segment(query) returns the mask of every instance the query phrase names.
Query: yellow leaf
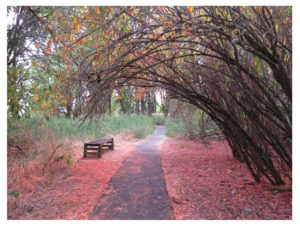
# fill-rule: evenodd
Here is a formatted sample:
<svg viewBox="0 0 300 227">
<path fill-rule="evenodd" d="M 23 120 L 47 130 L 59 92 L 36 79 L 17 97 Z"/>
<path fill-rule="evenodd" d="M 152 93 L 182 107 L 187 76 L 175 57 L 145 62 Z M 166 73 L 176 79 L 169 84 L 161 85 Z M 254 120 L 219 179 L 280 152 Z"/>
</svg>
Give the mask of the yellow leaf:
<svg viewBox="0 0 300 227">
<path fill-rule="evenodd" d="M 287 53 L 284 58 L 284 60 L 286 63 L 289 59 L 289 55 Z"/>
<path fill-rule="evenodd" d="M 135 14 L 135 13 L 137 9 L 135 8 L 134 8 L 131 13 L 131 15 Z"/>
<path fill-rule="evenodd" d="M 239 32 L 237 28 L 232 31 L 233 34 L 237 34 Z"/>
<path fill-rule="evenodd" d="M 35 100 L 39 100 L 39 96 L 37 95 L 35 95 L 34 98 Z"/>
</svg>

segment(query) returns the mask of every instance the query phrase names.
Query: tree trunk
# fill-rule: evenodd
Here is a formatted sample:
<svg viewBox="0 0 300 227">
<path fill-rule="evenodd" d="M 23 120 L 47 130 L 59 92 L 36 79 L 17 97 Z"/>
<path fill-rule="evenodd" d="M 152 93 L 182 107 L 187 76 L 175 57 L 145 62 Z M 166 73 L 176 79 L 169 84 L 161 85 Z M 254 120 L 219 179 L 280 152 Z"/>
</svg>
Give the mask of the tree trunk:
<svg viewBox="0 0 300 227">
<path fill-rule="evenodd" d="M 140 113 L 140 102 L 137 98 L 136 100 L 135 103 L 136 101 L 136 106 L 135 111 L 138 116 Z"/>
<path fill-rule="evenodd" d="M 109 114 L 110 116 L 112 112 L 111 105 L 111 98 L 112 92 L 109 92 L 108 99 L 108 108 Z"/>
<path fill-rule="evenodd" d="M 156 93 L 154 90 L 153 95 L 153 112 L 151 112 L 155 114 L 156 112 Z"/>
<path fill-rule="evenodd" d="M 146 94 L 147 108 L 147 115 L 151 116 L 152 114 L 152 107 L 151 94 L 149 89 Z"/>
<path fill-rule="evenodd" d="M 143 92 L 141 96 L 141 102 L 140 100 L 141 104 L 141 111 L 143 115 L 146 113 L 146 109 L 145 96 Z"/>
<path fill-rule="evenodd" d="M 127 112 L 125 106 L 123 99 L 120 100 L 121 109 L 122 113 L 126 113 Z"/>
</svg>

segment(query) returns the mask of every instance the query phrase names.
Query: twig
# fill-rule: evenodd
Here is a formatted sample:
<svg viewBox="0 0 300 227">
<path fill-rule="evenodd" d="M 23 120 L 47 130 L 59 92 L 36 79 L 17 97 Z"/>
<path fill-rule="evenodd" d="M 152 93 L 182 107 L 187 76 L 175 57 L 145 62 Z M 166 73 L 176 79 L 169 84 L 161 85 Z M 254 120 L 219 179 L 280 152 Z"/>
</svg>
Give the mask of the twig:
<svg viewBox="0 0 300 227">
<path fill-rule="evenodd" d="M 51 154 L 45 163 L 45 165 L 43 171 L 43 175 L 46 168 L 47 167 L 49 162 L 52 158 L 56 152 L 57 149 L 61 146 L 63 145 L 61 144 L 59 144 L 51 153 Z"/>
<path fill-rule="evenodd" d="M 9 146 L 17 148 L 18 150 L 22 152 L 22 155 L 23 153 L 26 157 L 26 152 L 18 145 L 12 145 L 11 143 L 7 142 Z"/>
</svg>

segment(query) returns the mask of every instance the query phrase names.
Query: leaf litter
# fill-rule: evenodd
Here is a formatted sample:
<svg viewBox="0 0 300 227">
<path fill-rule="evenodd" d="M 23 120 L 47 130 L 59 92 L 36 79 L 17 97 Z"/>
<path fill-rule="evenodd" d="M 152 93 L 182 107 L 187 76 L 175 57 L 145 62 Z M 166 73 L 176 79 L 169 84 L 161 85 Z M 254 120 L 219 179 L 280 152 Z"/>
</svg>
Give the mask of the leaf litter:
<svg viewBox="0 0 300 227">
<path fill-rule="evenodd" d="M 228 219 L 259 220 L 288 220 L 292 219 L 292 198 L 291 185 L 287 185 L 282 187 L 275 187 L 265 181 L 260 183 L 256 183 L 250 174 L 245 163 L 242 163 L 232 157 L 228 144 L 223 141 L 212 141 L 207 145 L 197 142 L 181 139 L 176 139 L 167 138 L 162 145 L 162 166 L 164 173 L 167 188 L 171 201 L 176 219 L 183 220 L 207 219 L 222 220 Z"/>
<path fill-rule="evenodd" d="M 88 214 L 94 207 L 99 197 L 102 193 L 108 182 L 129 155 L 142 140 L 133 140 L 120 136 L 120 138 L 115 138 L 115 150 L 106 152 L 100 157 L 89 155 L 85 158 L 82 158 L 83 153 L 83 149 L 76 150 L 74 155 L 79 158 L 74 165 L 67 169 L 63 169 L 55 174 L 52 178 L 51 182 L 47 184 L 40 184 L 32 191 L 21 195 L 16 206 L 8 212 L 8 219 L 32 219 L 37 220 L 44 219 L 48 220 L 52 219 L 83 220 L 88 219 Z M 9 196 L 8 201 L 11 203 L 16 202 L 12 196 Z"/>
</svg>

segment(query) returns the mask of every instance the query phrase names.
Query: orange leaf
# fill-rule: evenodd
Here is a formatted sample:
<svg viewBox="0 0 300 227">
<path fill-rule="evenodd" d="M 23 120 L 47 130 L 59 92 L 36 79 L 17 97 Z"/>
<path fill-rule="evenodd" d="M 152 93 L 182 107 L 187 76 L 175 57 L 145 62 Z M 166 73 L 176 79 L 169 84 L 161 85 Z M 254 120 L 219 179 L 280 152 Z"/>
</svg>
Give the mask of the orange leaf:
<svg viewBox="0 0 300 227">
<path fill-rule="evenodd" d="M 193 11 L 194 7 L 192 6 L 190 6 L 188 11 L 191 13 Z"/>
<path fill-rule="evenodd" d="M 98 14 L 100 14 L 100 12 L 99 8 L 96 7 L 95 10 L 97 13 Z"/>
</svg>

